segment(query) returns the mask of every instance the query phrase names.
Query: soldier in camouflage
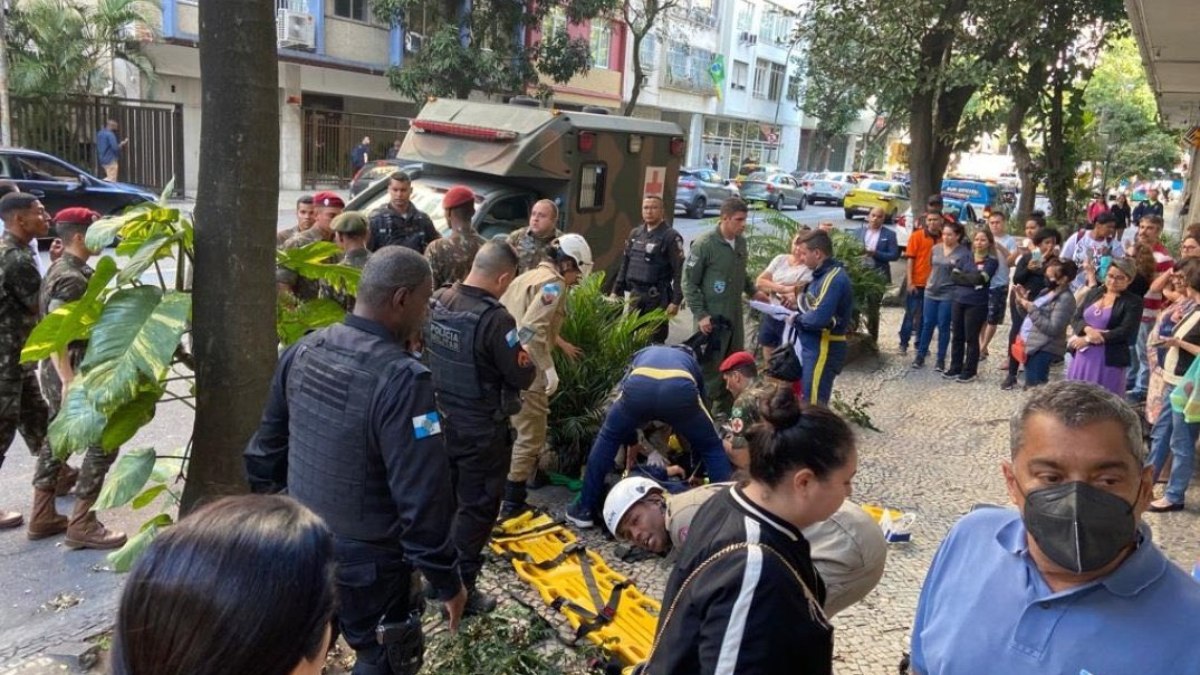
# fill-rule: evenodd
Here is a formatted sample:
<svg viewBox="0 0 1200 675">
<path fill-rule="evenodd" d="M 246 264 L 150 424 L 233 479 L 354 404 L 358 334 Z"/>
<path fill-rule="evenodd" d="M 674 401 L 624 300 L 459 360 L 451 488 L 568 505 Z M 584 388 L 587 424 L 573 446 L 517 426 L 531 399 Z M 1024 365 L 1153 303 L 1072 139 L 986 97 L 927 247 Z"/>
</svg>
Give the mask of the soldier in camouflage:
<svg viewBox="0 0 1200 675">
<path fill-rule="evenodd" d="M 531 209 L 529 226 L 511 232 L 507 241 L 517 252 L 520 263 L 519 273 L 524 273 L 536 267 L 545 257 L 546 251 L 551 243 L 563 234 L 557 227 L 559 212 L 554 202 L 546 198 L 535 203 Z"/>
<path fill-rule="evenodd" d="M 63 243 L 63 255 L 52 264 L 43 282 L 39 298 L 39 309 L 42 317 L 65 304 L 79 299 L 85 294 L 93 271 L 86 261 L 97 252 L 88 249 L 85 238 L 88 226 L 100 217 L 98 213 L 85 208 L 68 208 L 60 211 L 55 218 L 58 237 Z M 116 456 L 116 452 L 106 452 L 100 446 L 88 447 L 84 457 L 76 490 L 76 502 L 66 530 L 65 545 L 70 548 L 112 549 L 125 545 L 126 535 L 109 531 L 97 518 L 93 508 L 107 473 Z M 64 389 L 71 382 L 86 351 L 87 341 L 75 341 L 64 352 L 43 360 L 39 366 L 40 381 L 51 419 L 57 415 L 62 406 Z M 52 488 L 63 464 L 47 447 L 39 452 L 33 485 L 39 489 Z"/>
<path fill-rule="evenodd" d="M 331 225 L 335 242 L 342 251 L 340 264 L 360 269 L 364 267 L 371 254 L 366 245 L 369 234 L 367 218 L 358 212 L 346 212 L 335 217 Z M 337 288 L 323 280 L 320 284 L 320 297 L 332 299 L 339 303 L 347 312 L 354 312 L 355 297 L 343 289 Z"/>
<path fill-rule="evenodd" d="M 39 390 L 34 367 L 20 364 L 20 351 L 37 322 L 38 302 L 41 280 L 28 245 L 31 241 L 49 234 L 49 218 L 41 202 L 33 195 L 17 192 L 0 197 L 0 217 L 4 222 L 4 231 L 0 238 L 0 464 L 18 430 L 32 453 L 50 452 L 47 440 L 48 410 Z M 29 525 L 29 538 L 37 539 L 61 533 L 67 528 L 67 519 L 55 510 L 56 479 L 47 486 L 35 487 L 34 508 Z M 0 527 L 18 527 L 23 521 L 20 513 L 0 511 Z"/>
<path fill-rule="evenodd" d="M 369 216 L 370 236 L 368 247 L 373 252 L 387 245 L 401 245 L 423 254 L 428 245 L 440 238 L 439 234 L 430 217 L 411 202 L 412 186 L 410 176 L 398 170 L 390 175 L 388 181 L 388 189 L 389 201 L 376 209 Z"/>
<path fill-rule="evenodd" d="M 774 393 L 780 383 L 759 376 L 753 356 L 744 350 L 733 353 L 721 363 L 719 369 L 727 391 L 735 399 L 728 419 L 722 426 L 722 437 L 727 455 L 737 472 L 746 472 L 749 467 L 749 454 L 746 433 L 751 426 L 760 420 L 759 402 Z"/>
<path fill-rule="evenodd" d="M 304 195 L 297 200 L 296 205 L 297 225 L 277 232 L 276 241 L 276 247 L 282 249 L 289 239 L 296 234 L 307 231 L 313 226 L 315 218 L 314 200 L 312 195 Z"/>
<path fill-rule="evenodd" d="M 332 220 L 343 212 L 345 204 L 341 197 L 334 192 L 324 191 L 313 196 L 316 214 L 313 226 L 292 236 L 283 246 L 283 251 L 302 247 L 320 241 L 331 241 L 333 237 Z M 288 293 L 299 300 L 306 301 L 318 298 L 320 285 L 316 280 L 303 278 L 293 270 L 279 267 L 276 272 L 276 284 L 279 291 Z"/>
<path fill-rule="evenodd" d="M 475 196 L 470 188 L 460 185 L 455 185 L 448 190 L 443 198 L 442 204 L 447 222 L 452 230 L 449 237 L 439 239 L 429 244 L 425 252 L 433 273 L 433 282 L 436 289 L 464 280 L 469 272 L 476 254 L 486 241 L 474 230 L 472 222 L 475 212 L 474 200 Z"/>
</svg>

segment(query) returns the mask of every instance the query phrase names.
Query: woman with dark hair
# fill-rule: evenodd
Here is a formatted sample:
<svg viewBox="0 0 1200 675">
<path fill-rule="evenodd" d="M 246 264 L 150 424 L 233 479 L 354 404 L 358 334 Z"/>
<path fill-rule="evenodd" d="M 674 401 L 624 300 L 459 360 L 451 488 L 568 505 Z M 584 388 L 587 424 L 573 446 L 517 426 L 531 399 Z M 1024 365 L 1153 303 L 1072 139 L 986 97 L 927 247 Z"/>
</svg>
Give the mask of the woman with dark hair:
<svg viewBox="0 0 1200 675">
<path fill-rule="evenodd" d="M 832 674 L 833 630 L 822 609 L 826 589 L 812 562 L 809 545 L 800 530 L 830 517 L 850 494 L 857 461 L 854 433 L 843 419 L 820 405 L 802 405 L 788 388 L 780 388 L 759 406 L 763 421 L 751 427 L 748 438 L 750 450 L 749 480 L 711 497 L 700 509 L 689 529 L 705 535 L 687 537 L 666 588 L 655 643 L 644 671 L 660 675 L 691 675 L 695 673 Z"/>
<path fill-rule="evenodd" d="M 1066 347 L 1074 353 L 1065 379 L 1086 381 L 1102 386 L 1123 398 L 1125 391 L 1125 370 L 1130 364 L 1129 344 L 1137 337 L 1143 304 L 1140 298 L 1127 290 L 1136 273 L 1133 261 L 1127 258 L 1113 259 L 1108 268 L 1103 285 L 1094 285 L 1087 289 L 1078 305 L 1071 327 L 1072 334 Z M 1089 281 L 1094 284 L 1094 274 L 1089 271 Z"/>
<path fill-rule="evenodd" d="M 1025 389 L 1046 383 L 1049 378 L 1049 369 L 1055 357 L 1062 357 L 1066 350 L 1066 332 L 1076 309 L 1075 297 L 1069 290 L 1070 283 L 1077 275 L 1077 267 L 1074 262 L 1055 259 L 1044 265 L 1045 291 L 1033 298 L 1022 288 L 1018 287 L 1016 300 L 1021 306 L 1026 316 L 1020 327 L 1019 339 L 1023 341 L 1026 356 L 1025 373 Z"/>
<path fill-rule="evenodd" d="M 111 661 L 112 675 L 319 675 L 332 639 L 331 627 L 335 609 L 335 566 L 332 536 L 320 518 L 294 500 L 280 496 L 253 495 L 225 498 L 203 507 L 157 537 L 135 565 L 125 585 L 115 628 Z"/>
<path fill-rule="evenodd" d="M 952 269 L 952 278 L 954 285 L 952 307 L 952 343 L 950 367 L 944 372 L 943 377 L 963 383 L 971 382 L 976 378 L 980 354 L 980 333 L 987 317 L 990 280 L 996 273 L 999 266 L 993 233 L 986 227 L 978 230 L 973 234 L 970 258 L 957 258 Z"/>
<path fill-rule="evenodd" d="M 1032 247 L 1028 253 L 1022 254 L 1018 260 L 1012 277 L 1014 290 L 1010 307 L 1011 323 L 1009 341 L 1010 356 L 1007 367 L 1008 372 L 1001 388 L 1008 391 L 1015 387 L 1020 364 L 1015 358 L 1011 358 L 1011 349 L 1019 334 L 1027 312 L 1018 300 L 1023 295 L 1029 298 L 1037 298 L 1045 287 L 1044 270 L 1051 261 L 1057 259 L 1062 238 L 1057 229 L 1043 227 L 1036 232 L 1031 239 Z"/>
<path fill-rule="evenodd" d="M 1118 241 L 1122 238 L 1124 232 L 1129 223 L 1131 215 L 1131 209 L 1126 194 L 1119 194 L 1111 204 L 1109 208 L 1110 213 L 1114 216 Z"/>
<path fill-rule="evenodd" d="M 926 285 L 920 338 L 917 348 L 917 355 L 911 367 L 918 369 L 923 367 L 929 352 L 935 327 L 938 335 L 935 370 L 942 373 L 945 369 L 946 350 L 950 343 L 954 286 L 952 271 L 956 266 L 964 268 L 971 263 L 971 252 L 963 242 L 965 231 L 961 223 L 948 221 L 943 225 L 940 245 L 934 245 L 932 256 L 932 270 Z"/>
</svg>

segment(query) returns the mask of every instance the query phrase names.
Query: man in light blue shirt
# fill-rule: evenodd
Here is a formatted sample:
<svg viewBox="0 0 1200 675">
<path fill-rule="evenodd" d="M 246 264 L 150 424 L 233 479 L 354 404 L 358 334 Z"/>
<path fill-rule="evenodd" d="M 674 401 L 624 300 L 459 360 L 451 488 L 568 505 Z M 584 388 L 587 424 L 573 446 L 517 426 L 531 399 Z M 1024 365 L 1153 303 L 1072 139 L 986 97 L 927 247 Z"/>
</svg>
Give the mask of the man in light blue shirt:
<svg viewBox="0 0 1200 675">
<path fill-rule="evenodd" d="M 925 675 L 980 673 L 1027 673 L 1113 675 L 1200 673 L 1200 648 L 1196 646 L 1195 621 L 1200 614 L 1200 587 L 1152 543 L 1150 528 L 1140 521 L 1152 496 L 1153 479 L 1145 460 L 1139 417 L 1120 398 L 1095 385 L 1083 382 L 1058 382 L 1036 388 L 1011 422 L 1012 461 L 1002 463 L 1007 490 L 1019 509 L 984 508 L 968 515 L 953 527 L 936 555 L 922 589 L 912 633 L 911 671 Z"/>
</svg>

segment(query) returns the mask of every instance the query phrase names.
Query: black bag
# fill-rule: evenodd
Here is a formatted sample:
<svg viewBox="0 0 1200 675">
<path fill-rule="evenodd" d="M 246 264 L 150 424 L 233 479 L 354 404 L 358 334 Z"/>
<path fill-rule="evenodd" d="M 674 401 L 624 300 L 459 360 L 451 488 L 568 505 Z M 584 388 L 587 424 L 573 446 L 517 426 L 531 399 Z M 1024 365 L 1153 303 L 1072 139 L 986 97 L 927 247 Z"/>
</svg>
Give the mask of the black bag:
<svg viewBox="0 0 1200 675">
<path fill-rule="evenodd" d="M 771 354 L 766 367 L 766 373 L 771 377 L 786 382 L 801 381 L 803 369 L 800 358 L 796 351 L 796 331 L 795 327 L 789 327 L 790 338 L 777 347 Z"/>
</svg>

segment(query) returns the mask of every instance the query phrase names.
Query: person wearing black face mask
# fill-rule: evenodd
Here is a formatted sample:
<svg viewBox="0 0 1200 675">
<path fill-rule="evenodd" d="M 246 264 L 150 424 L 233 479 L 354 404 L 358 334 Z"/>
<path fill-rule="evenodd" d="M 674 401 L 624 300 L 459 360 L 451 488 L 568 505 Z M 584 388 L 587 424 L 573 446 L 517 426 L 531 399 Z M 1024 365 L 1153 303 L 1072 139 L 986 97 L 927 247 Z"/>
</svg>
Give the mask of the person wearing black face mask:
<svg viewBox="0 0 1200 675">
<path fill-rule="evenodd" d="M 922 590 L 912 631 L 911 668 L 924 675 L 986 671 L 997 673 L 1103 673 L 1110 675 L 1200 672 L 1200 650 L 1195 648 L 1192 623 L 1200 611 L 1200 587 L 1154 545 L 1149 527 L 1140 520 L 1152 497 L 1151 468 L 1146 465 L 1139 417 L 1120 397 L 1094 384 L 1062 380 L 1034 389 L 1010 423 L 1012 460 L 1002 464 L 1007 490 L 1018 509 L 984 508 L 971 513 L 954 526 L 936 554 Z"/>
</svg>

